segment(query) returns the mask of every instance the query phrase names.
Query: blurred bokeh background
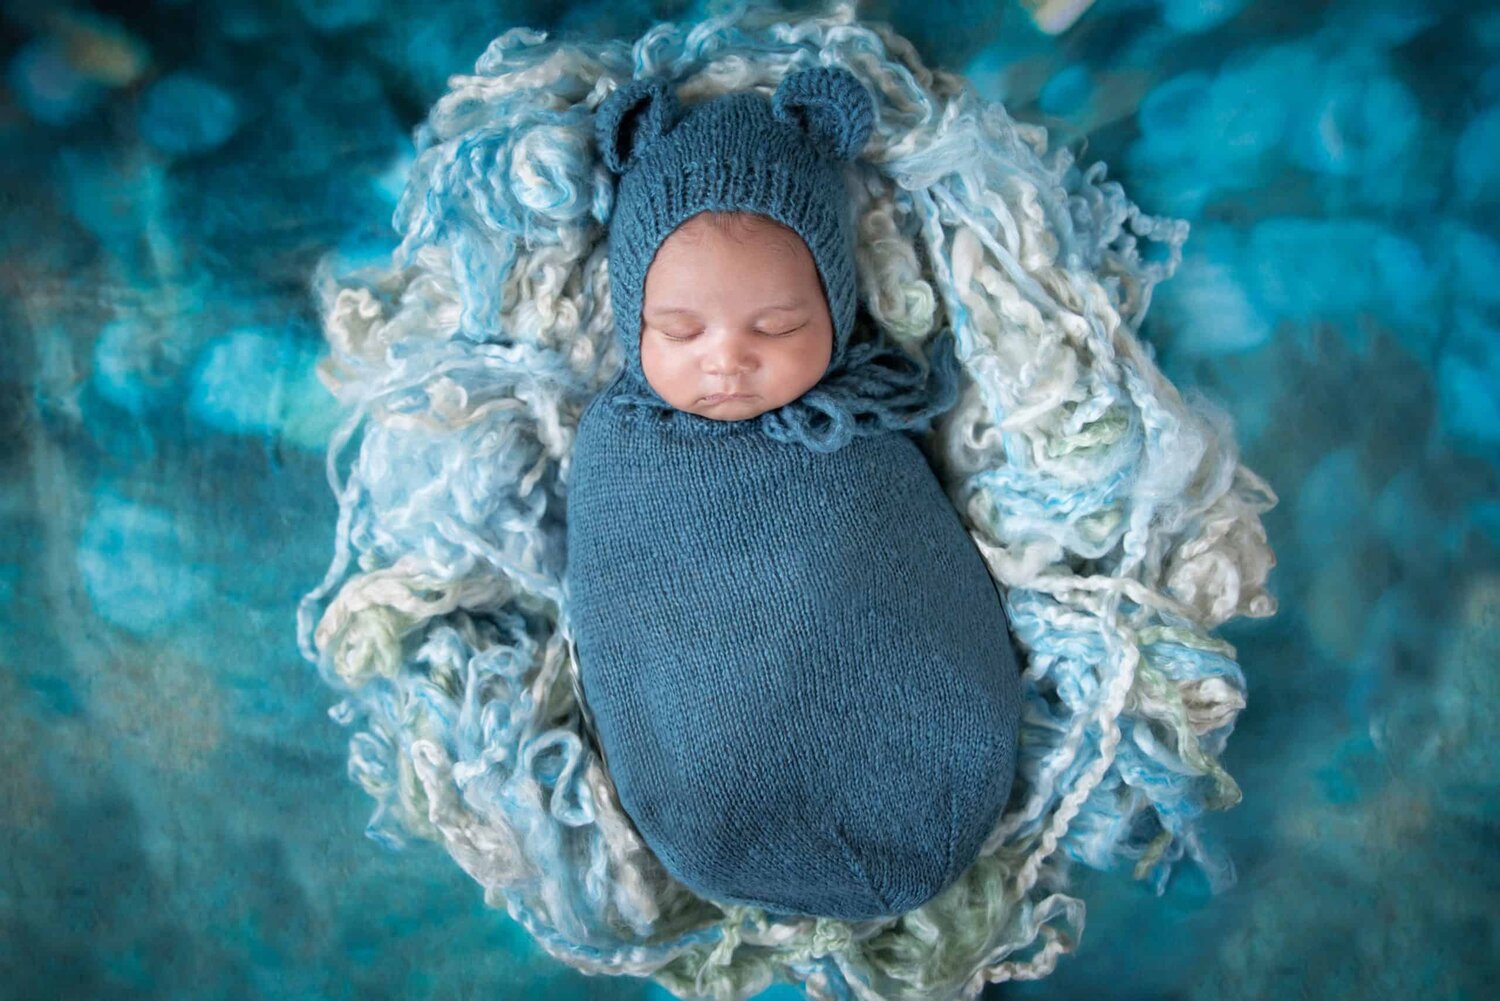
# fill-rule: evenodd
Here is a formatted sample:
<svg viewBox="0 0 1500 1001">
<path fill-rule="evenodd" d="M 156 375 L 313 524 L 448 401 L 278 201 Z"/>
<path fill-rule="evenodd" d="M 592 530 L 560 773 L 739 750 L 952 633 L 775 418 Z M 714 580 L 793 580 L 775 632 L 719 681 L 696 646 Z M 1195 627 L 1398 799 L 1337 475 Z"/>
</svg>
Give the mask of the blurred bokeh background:
<svg viewBox="0 0 1500 1001">
<path fill-rule="evenodd" d="M 452 72 L 467 72 L 491 38 L 518 24 L 592 37 L 637 35 L 657 19 L 688 17 L 693 4 L 484 0 L 250 0 L 66 3 L 9 1 L 0 15 L 0 915 L 0 997 L 669 998 L 649 982 L 585 976 L 550 959 L 435 845 L 393 852 L 362 836 L 371 801 L 345 774 L 347 734 L 326 715 L 334 699 L 295 647 L 295 602 L 322 578 L 336 515 L 322 455 L 338 414 L 311 370 L 322 346 L 308 280 L 329 250 L 350 266 L 385 255 L 415 127 Z M 985 996 L 1137 999 L 1484 997 L 1500 971 L 1500 283 L 1500 5 L 1453 0 L 973 0 L 941 4 L 893 0 L 859 5 L 912 39 L 928 63 L 967 73 L 982 92 L 1107 168 L 1143 210 L 1192 222 L 1181 270 L 1157 290 L 1143 333 L 1172 381 L 1205 392 L 1236 417 L 1244 460 L 1282 499 L 1267 517 L 1279 614 L 1225 627 L 1249 681 L 1249 700 L 1224 759 L 1245 800 L 1209 823 L 1237 861 L 1239 884 L 1217 897 L 1184 865 L 1159 899 L 1127 874 L 1078 871 L 1073 889 L 1090 907 L 1081 945 L 1046 981 L 992 986 Z"/>
</svg>

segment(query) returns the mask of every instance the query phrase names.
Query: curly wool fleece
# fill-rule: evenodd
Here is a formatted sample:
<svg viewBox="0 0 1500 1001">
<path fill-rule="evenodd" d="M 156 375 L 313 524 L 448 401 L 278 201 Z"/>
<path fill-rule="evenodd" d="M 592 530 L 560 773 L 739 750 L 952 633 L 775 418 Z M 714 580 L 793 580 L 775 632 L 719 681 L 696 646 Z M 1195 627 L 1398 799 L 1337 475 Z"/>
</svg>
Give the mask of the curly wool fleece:
<svg viewBox="0 0 1500 1001">
<path fill-rule="evenodd" d="M 768 103 L 755 93 L 725 95 L 695 107 L 679 126 L 672 91 L 645 80 L 620 89 L 600 108 L 599 135 L 609 165 L 625 170 L 611 225 L 611 286 L 628 368 L 580 417 L 569 488 L 566 577 L 584 698 L 623 808 L 670 874 L 703 897 L 784 912 L 857 920 L 902 913 L 936 896 L 970 866 L 998 819 L 1013 782 L 1020 709 L 1020 669 L 998 590 L 939 482 L 906 430 L 868 426 L 832 451 L 776 439 L 757 421 L 663 420 L 659 410 L 611 406 L 621 385 L 639 385 L 639 306 L 645 273 L 655 250 L 677 224 L 706 208 L 763 211 L 803 234 L 829 290 L 837 340 L 829 369 L 841 364 L 855 306 L 847 201 L 836 166 L 856 153 L 870 131 L 870 98 L 848 70 L 817 68 L 788 75 Z"/>
</svg>

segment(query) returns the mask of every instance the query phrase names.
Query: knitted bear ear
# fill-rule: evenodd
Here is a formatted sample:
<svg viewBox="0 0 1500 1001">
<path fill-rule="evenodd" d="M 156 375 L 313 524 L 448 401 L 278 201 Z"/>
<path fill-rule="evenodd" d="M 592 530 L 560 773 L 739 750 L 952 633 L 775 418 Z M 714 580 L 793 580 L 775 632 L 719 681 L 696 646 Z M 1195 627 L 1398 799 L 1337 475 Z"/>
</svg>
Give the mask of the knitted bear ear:
<svg viewBox="0 0 1500 1001">
<path fill-rule="evenodd" d="M 595 130 L 598 147 L 606 165 L 614 174 L 621 174 L 630 169 L 653 144 L 677 123 L 680 113 L 680 106 L 674 90 L 663 80 L 634 79 L 619 87 L 602 102 L 596 113 Z"/>
<path fill-rule="evenodd" d="M 816 67 L 792 73 L 783 78 L 772 98 L 773 112 L 776 118 L 805 132 L 815 144 L 827 154 L 841 160 L 850 160 L 863 148 L 873 128 L 874 103 L 869 93 L 852 72 L 841 67 Z"/>
</svg>

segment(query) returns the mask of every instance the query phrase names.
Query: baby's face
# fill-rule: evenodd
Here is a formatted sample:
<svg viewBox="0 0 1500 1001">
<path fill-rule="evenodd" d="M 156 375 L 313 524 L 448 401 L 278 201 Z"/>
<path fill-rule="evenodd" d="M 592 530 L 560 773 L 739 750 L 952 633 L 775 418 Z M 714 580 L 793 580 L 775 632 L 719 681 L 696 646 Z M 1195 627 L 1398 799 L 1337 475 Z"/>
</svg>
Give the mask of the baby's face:
<svg viewBox="0 0 1500 1001">
<path fill-rule="evenodd" d="M 727 232 L 703 212 L 680 225 L 660 246 L 648 270 L 643 292 L 640 352 L 643 373 L 654 390 L 674 408 L 721 421 L 748 419 L 797 399 L 821 380 L 831 359 L 833 325 L 812 255 L 797 233 L 764 216 L 738 212 L 739 223 Z M 718 400 L 715 394 L 737 394 Z"/>
</svg>

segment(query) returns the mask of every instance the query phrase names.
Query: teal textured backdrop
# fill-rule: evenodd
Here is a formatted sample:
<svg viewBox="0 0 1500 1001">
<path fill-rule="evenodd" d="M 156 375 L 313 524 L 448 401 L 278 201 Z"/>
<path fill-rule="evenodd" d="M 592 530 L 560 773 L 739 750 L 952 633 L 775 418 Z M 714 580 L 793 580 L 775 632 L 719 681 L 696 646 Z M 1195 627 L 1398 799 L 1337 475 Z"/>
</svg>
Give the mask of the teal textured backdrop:
<svg viewBox="0 0 1500 1001">
<path fill-rule="evenodd" d="M 629 37 L 690 5 L 338 0 L 161 3 L 9 4 L 0 19 L 0 679 L 0 991 L 13 997 L 668 997 L 644 981 L 583 976 L 546 956 L 439 848 L 417 842 L 398 854 L 363 836 L 370 798 L 346 777 L 347 734 L 326 716 L 333 698 L 296 650 L 293 610 L 326 569 L 335 513 L 322 455 L 338 413 L 311 369 L 322 348 L 308 279 L 330 248 L 351 264 L 384 256 L 415 126 L 452 73 L 468 71 L 488 40 L 514 25 Z M 1191 220 L 1182 268 L 1158 289 L 1142 332 L 1177 386 L 1200 388 L 1235 416 L 1243 457 L 1282 497 L 1265 519 L 1279 562 L 1269 582 L 1282 607 L 1272 620 L 1228 623 L 1251 694 L 1223 760 L 1245 800 L 1208 824 L 1234 855 L 1239 884 L 1217 898 L 1184 866 L 1160 898 L 1125 874 L 1078 869 L 1074 891 L 1090 903 L 1082 946 L 1042 982 L 991 986 L 988 997 L 1363 998 L 1410 991 L 1441 999 L 1479 998 L 1498 972 L 1496 806 L 1500 796 L 1500 260 L 1500 9 L 1458 1 L 1100 0 L 1095 3 L 867 3 L 861 14 L 891 21 L 934 64 L 961 71 L 1013 113 L 1103 162 L 1146 211 Z"/>
</svg>

